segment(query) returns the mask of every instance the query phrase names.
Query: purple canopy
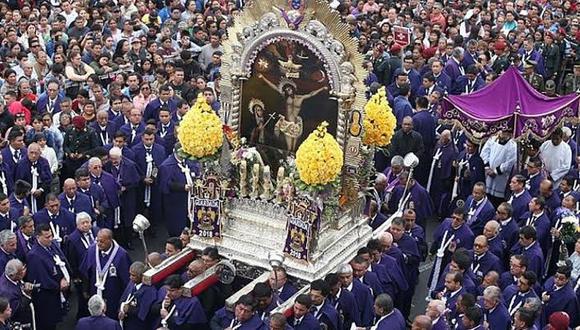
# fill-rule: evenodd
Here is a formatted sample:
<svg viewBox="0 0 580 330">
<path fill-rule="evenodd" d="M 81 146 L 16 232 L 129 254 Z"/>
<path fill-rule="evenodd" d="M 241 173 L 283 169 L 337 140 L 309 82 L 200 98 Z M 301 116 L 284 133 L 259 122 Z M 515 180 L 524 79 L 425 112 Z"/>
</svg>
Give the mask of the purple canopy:
<svg viewBox="0 0 580 330">
<path fill-rule="evenodd" d="M 484 139 L 506 129 L 513 130 L 513 138 L 524 138 L 531 134 L 542 140 L 549 136 L 556 127 L 564 121 L 574 121 L 578 119 L 580 95 L 572 94 L 560 97 L 548 97 L 538 92 L 524 79 L 516 68 L 512 66 L 508 70 L 492 83 L 484 88 L 472 94 L 457 96 L 450 95 L 443 98 L 442 105 L 441 121 L 448 124 L 456 123 L 464 127 L 468 135 L 477 140 Z"/>
</svg>

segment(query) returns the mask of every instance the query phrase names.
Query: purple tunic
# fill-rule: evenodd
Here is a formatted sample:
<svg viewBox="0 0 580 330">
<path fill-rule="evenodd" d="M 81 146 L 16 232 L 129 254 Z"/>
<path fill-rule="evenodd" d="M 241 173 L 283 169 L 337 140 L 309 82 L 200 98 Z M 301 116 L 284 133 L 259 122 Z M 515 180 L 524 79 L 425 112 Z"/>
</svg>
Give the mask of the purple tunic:
<svg viewBox="0 0 580 330">
<path fill-rule="evenodd" d="M 140 173 L 135 163 L 124 156 L 118 169 L 109 162 L 104 164 L 103 169 L 111 174 L 116 180 L 121 187 L 126 189 L 120 193 L 121 219 L 121 223 L 126 227 L 131 227 L 136 214 L 137 190 L 140 180 Z"/>
<path fill-rule="evenodd" d="M 149 311 L 157 298 L 157 288 L 143 284 L 137 291 L 136 286 L 133 282 L 130 282 L 125 289 L 120 299 L 121 302 L 126 301 L 129 295 L 133 295 L 133 300 L 131 301 L 129 311 L 123 321 L 124 330 L 136 330 L 153 329 L 152 323 L 153 321 Z"/>
<path fill-rule="evenodd" d="M 147 163 L 146 159 L 147 153 L 146 149 L 143 143 L 139 143 L 132 148 L 135 154 L 135 162 L 141 174 L 141 180 L 139 184 L 139 189 L 137 197 L 137 202 L 141 209 L 145 207 L 144 203 L 145 193 L 146 187 L 143 181 L 145 178 L 147 171 Z M 160 221 L 162 217 L 161 194 L 159 180 L 155 178 L 151 187 L 150 207 L 149 208 L 151 216 L 154 221 Z M 159 169 L 159 167 L 167 157 L 165 149 L 162 145 L 156 143 L 152 146 L 151 153 L 153 161 L 153 168 Z"/>
<path fill-rule="evenodd" d="M 120 185 L 113 176 L 109 173 L 102 171 L 100 176 L 98 177 L 91 175 L 91 179 L 92 183 L 100 186 L 103 190 L 105 194 L 109 208 L 107 210 L 105 220 L 103 223 L 102 228 L 112 229 L 114 222 L 114 209 L 120 205 L 118 191 L 120 191 Z"/>
<path fill-rule="evenodd" d="M 188 195 L 185 190 L 185 186 L 187 182 L 184 174 L 178 165 L 176 158 L 172 155 L 165 160 L 161 165 L 159 169 L 159 181 L 162 194 L 163 215 L 166 220 L 166 226 L 170 236 L 179 236 L 183 228 L 189 225 L 187 205 L 188 205 L 187 199 Z M 199 166 L 196 162 L 186 161 L 187 165 L 192 173 L 199 174 Z"/>
<path fill-rule="evenodd" d="M 96 316 L 84 317 L 79 320 L 74 330 L 92 330 L 96 329 L 103 330 L 122 330 L 121 325 L 116 321 L 103 315 L 101 316 Z"/>
<path fill-rule="evenodd" d="M 126 287 L 129 282 L 129 267 L 131 263 L 131 259 L 125 250 L 120 245 L 117 254 L 114 256 L 106 278 L 105 288 L 102 293 L 103 297 L 107 303 L 107 316 L 117 320 L 121 296 Z M 96 280 L 96 268 L 97 268 L 95 252 L 97 248 L 96 244 L 92 244 L 88 249 L 86 256 L 81 263 L 79 270 L 82 275 L 89 280 L 89 285 L 90 295 L 96 294 L 97 290 L 95 286 Z M 99 252 L 101 267 L 104 267 L 111 254 L 105 257 Z M 115 269 L 114 273 L 111 269 L 113 265 Z M 113 250 L 110 253 L 115 249 L 112 245 Z M 115 245 L 119 244 L 114 242 Z"/>
<path fill-rule="evenodd" d="M 36 163 L 36 167 L 39 175 L 38 178 L 37 190 L 42 188 L 44 192 L 41 196 L 36 198 L 37 207 L 39 210 L 43 204 L 44 206 L 44 194 L 50 191 L 50 185 L 52 181 L 52 176 L 49 163 L 44 157 L 40 157 Z M 32 185 L 32 174 L 31 169 L 33 166 L 31 162 L 27 157 L 23 157 L 18 163 L 15 168 L 15 181 L 20 180 L 24 180 Z M 31 193 L 30 198 L 34 198 Z"/>
<path fill-rule="evenodd" d="M 61 205 L 59 212 L 53 220 L 50 214 L 46 208 L 39 210 L 33 217 L 35 225 L 44 224 L 48 224 L 51 222 L 58 225 L 60 229 L 60 237 L 64 239 L 65 236 L 67 236 L 75 230 L 76 226 L 76 220 L 74 214 L 65 209 Z"/>
<path fill-rule="evenodd" d="M 91 199 L 86 195 L 77 191 L 72 199 L 73 204 L 71 205 L 67 196 L 63 192 L 58 196 L 62 207 L 68 210 L 72 213 L 77 214 L 81 212 L 85 212 L 91 216 L 94 221 L 95 217 L 93 210 Z"/>
<path fill-rule="evenodd" d="M 409 199 L 408 206 L 416 211 L 416 223 L 424 228 L 425 226 L 425 220 L 433 214 L 433 208 L 432 201 L 427 191 L 417 182 L 409 189 L 411 196 Z M 389 210 L 396 211 L 398 207 L 400 199 L 403 197 L 405 186 L 399 185 L 394 188 L 392 196 L 389 202 Z"/>
<path fill-rule="evenodd" d="M 402 314 L 398 309 L 394 309 L 392 312 L 385 317 L 379 320 L 379 321 L 376 325 L 377 330 L 406 330 L 406 323 Z"/>
<path fill-rule="evenodd" d="M 33 246 L 28 255 L 27 264 L 27 277 L 29 282 L 40 284 L 40 288 L 33 293 L 33 304 L 41 308 L 36 308 L 36 324 L 41 324 L 49 326 L 54 326 L 61 321 L 63 316 L 66 314 L 61 303 L 60 286 L 60 282 L 64 277 L 60 267 L 56 265 L 53 256 L 58 255 L 66 264 L 66 258 L 58 246 L 54 243 L 48 248 L 43 247 L 37 241 Z"/>
</svg>

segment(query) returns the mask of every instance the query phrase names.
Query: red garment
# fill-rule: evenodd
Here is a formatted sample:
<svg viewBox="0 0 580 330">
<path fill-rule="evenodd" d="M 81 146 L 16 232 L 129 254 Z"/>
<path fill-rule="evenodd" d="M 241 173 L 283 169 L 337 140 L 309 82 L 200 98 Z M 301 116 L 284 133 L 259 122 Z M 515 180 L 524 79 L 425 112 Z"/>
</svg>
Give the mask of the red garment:
<svg viewBox="0 0 580 330">
<path fill-rule="evenodd" d="M 24 113 L 25 117 L 26 124 L 29 125 L 31 124 L 31 111 L 22 105 L 20 101 L 15 101 L 9 105 L 8 108 L 9 112 L 14 116 L 19 113 Z"/>
</svg>

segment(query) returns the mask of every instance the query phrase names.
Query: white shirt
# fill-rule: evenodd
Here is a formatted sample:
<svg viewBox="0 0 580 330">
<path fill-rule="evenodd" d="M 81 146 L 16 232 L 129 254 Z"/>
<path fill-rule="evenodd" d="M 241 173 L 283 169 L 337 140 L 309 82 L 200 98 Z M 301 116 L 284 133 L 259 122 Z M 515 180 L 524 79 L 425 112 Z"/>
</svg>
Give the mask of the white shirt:
<svg viewBox="0 0 580 330">
<path fill-rule="evenodd" d="M 540 148 L 540 156 L 545 166 L 545 170 L 549 172 L 551 177 L 554 181 L 554 185 L 558 185 L 562 177 L 567 174 L 570 168 L 572 155 L 570 146 L 566 142 L 562 141 L 558 146 L 554 146 L 551 140 L 548 140 L 543 143 Z"/>
</svg>

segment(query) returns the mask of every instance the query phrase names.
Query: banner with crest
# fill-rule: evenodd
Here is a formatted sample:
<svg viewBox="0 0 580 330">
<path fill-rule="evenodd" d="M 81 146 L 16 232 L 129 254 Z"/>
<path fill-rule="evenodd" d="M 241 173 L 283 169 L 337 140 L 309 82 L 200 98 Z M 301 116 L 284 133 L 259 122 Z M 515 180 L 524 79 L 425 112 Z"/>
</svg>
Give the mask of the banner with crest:
<svg viewBox="0 0 580 330">
<path fill-rule="evenodd" d="M 321 214 L 318 206 L 306 198 L 295 198 L 289 202 L 288 206 L 289 216 L 287 223 L 287 234 L 283 252 L 291 257 L 305 261 L 309 261 L 309 253 L 311 249 L 313 234 L 319 226 Z"/>
<path fill-rule="evenodd" d="M 203 179 L 198 179 L 195 183 L 193 200 L 191 214 L 192 230 L 194 234 L 204 238 L 221 238 L 222 226 L 222 201 L 228 188 L 226 181 L 220 181 L 217 175 L 213 172 L 209 172 L 204 175 Z"/>
</svg>

